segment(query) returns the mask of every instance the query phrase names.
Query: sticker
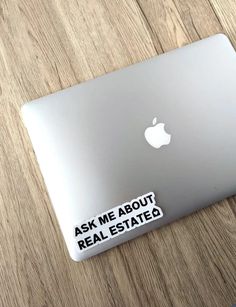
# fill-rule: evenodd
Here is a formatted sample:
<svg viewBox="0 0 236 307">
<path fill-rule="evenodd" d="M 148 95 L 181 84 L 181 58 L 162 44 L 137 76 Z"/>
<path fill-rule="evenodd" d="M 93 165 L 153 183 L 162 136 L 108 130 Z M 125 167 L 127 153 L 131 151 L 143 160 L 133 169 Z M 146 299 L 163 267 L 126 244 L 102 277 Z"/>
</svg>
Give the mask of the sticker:
<svg viewBox="0 0 236 307">
<path fill-rule="evenodd" d="M 85 251 L 91 248 L 108 240 L 130 231 L 136 228 L 144 225 L 158 219 L 162 217 L 163 215 L 162 209 L 156 205 L 155 194 L 151 192 L 144 195 L 138 197 L 134 199 L 129 202 L 124 203 L 98 215 L 87 220 L 79 224 L 74 227 L 74 234 L 78 247 L 81 252 Z"/>
</svg>

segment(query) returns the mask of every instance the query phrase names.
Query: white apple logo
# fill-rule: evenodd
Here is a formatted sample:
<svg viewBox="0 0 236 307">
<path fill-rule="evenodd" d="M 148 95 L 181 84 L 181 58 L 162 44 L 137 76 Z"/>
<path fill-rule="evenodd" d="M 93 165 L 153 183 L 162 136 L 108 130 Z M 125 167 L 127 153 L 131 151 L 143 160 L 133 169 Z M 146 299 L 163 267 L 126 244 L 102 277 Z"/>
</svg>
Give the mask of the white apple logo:
<svg viewBox="0 0 236 307">
<path fill-rule="evenodd" d="M 168 145 L 169 144 L 171 139 L 171 135 L 167 133 L 166 132 L 164 128 L 165 124 L 163 123 L 158 123 L 157 125 L 157 120 L 156 116 L 153 120 L 153 126 L 146 129 L 144 134 L 145 136 L 146 141 L 153 147 L 157 149 L 164 145 Z"/>
</svg>

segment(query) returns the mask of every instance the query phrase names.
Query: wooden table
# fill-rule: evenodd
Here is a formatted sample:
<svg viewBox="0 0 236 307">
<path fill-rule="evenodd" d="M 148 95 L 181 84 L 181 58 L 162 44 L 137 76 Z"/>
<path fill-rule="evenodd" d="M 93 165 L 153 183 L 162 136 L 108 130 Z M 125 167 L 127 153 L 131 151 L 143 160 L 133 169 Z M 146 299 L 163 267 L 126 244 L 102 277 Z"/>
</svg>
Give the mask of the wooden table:
<svg viewBox="0 0 236 307">
<path fill-rule="evenodd" d="M 126 66 L 219 32 L 225 32 L 236 47 L 236 0 L 230 0 L 99 0 L 57 0 L 53 1 L 39 0 L 0 0 L 0 7 L 0 222 L 0 306 L 6 307 L 17 306 L 64 306 L 68 307 L 83 306 L 107 307 L 112 306 L 211 306 L 230 307 L 236 300 L 236 198 L 231 198 L 164 228 L 150 233 L 82 263 L 76 263 L 70 260 L 50 203 L 27 133 L 20 119 L 19 110 L 23 102 L 45 95 Z"/>
</svg>

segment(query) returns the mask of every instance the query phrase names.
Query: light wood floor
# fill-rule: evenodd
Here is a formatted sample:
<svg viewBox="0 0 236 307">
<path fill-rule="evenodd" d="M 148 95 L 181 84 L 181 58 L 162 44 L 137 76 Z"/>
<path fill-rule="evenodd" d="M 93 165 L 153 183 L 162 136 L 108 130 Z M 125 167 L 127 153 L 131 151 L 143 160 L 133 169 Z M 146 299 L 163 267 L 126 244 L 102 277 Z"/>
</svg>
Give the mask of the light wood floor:
<svg viewBox="0 0 236 307">
<path fill-rule="evenodd" d="M 229 199 L 162 229 L 155 231 L 82 263 L 74 263 L 69 257 L 57 223 L 25 129 L 22 124 L 19 114 L 20 106 L 26 101 L 45 95 L 181 46 L 219 32 L 226 33 L 236 48 L 236 0 L 230 0 L 78 0 L 0 0 L 0 307 L 49 306 L 94 306 L 98 307 L 123 306 L 209 306 L 230 307 L 236 300 L 236 198 Z"/>
</svg>

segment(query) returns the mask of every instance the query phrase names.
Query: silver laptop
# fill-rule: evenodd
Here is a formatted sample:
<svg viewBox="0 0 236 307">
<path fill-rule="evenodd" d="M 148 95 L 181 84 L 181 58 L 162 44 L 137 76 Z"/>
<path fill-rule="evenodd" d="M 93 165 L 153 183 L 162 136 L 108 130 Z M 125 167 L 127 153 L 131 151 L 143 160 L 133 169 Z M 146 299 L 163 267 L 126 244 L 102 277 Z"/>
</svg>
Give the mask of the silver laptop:
<svg viewBox="0 0 236 307">
<path fill-rule="evenodd" d="M 226 36 L 219 34 L 165 54 L 33 101 L 24 105 L 22 109 L 23 119 L 27 128 L 57 217 L 71 257 L 76 261 L 85 259 L 175 220 L 234 194 L 236 190 L 236 56 L 233 48 Z"/>
</svg>

